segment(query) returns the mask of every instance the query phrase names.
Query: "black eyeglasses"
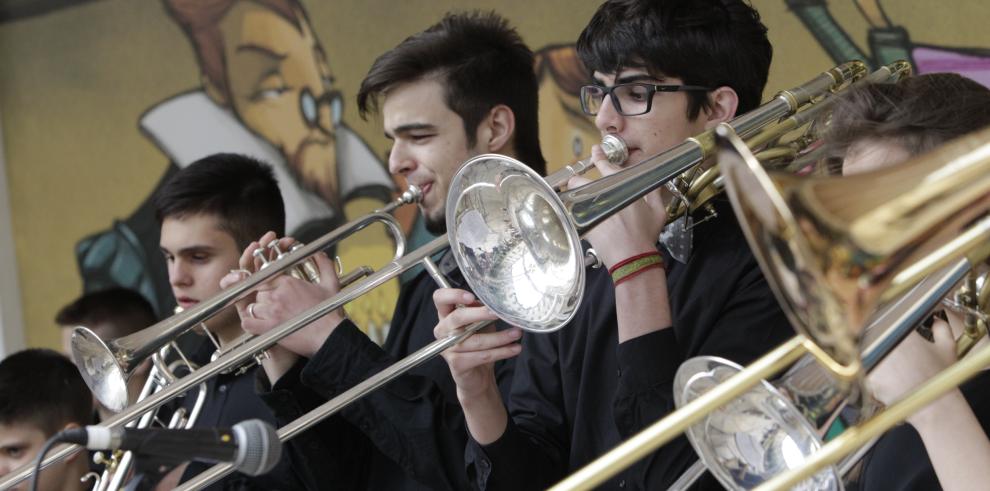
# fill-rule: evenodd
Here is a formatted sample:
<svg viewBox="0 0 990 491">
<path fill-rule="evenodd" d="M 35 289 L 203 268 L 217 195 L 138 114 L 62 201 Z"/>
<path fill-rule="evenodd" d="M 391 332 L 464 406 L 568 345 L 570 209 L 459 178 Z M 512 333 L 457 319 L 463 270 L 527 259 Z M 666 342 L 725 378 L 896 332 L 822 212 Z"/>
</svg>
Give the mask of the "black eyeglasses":
<svg viewBox="0 0 990 491">
<path fill-rule="evenodd" d="M 648 113 L 652 107 L 653 96 L 658 92 L 703 91 L 707 92 L 713 90 L 707 87 L 690 85 L 660 85 L 641 83 L 626 83 L 607 87 L 588 85 L 581 87 L 580 100 L 583 112 L 592 116 L 597 115 L 602 105 L 606 95 L 610 96 L 612 102 L 619 114 L 626 116 L 634 116 Z"/>
<path fill-rule="evenodd" d="M 327 104 L 330 106 L 332 122 L 335 126 L 340 123 L 343 102 L 340 92 L 333 90 L 326 91 L 318 98 L 313 95 L 309 88 L 304 88 L 300 93 L 299 105 L 301 113 L 307 125 L 313 128 L 321 128 L 325 133 L 330 133 L 330 129 L 325 127 L 320 121 L 319 111 L 322 104 Z"/>
</svg>

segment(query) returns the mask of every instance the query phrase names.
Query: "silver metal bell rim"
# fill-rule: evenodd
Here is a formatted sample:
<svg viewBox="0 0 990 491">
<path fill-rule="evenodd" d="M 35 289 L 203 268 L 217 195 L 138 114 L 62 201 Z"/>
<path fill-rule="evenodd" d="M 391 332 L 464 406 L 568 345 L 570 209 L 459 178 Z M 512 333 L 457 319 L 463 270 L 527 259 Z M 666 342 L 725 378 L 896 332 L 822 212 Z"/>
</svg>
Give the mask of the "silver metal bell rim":
<svg viewBox="0 0 990 491">
<path fill-rule="evenodd" d="M 701 392 L 692 389 L 696 384 L 704 382 L 713 387 L 741 371 L 743 367 L 729 360 L 713 356 L 698 356 L 687 360 L 679 367 L 674 380 L 674 395 L 676 407 L 680 407 L 693 401 L 687 394 Z M 823 444 L 821 438 L 815 429 L 788 397 L 765 379 L 748 391 L 745 397 L 762 392 L 765 400 L 772 398 L 780 404 L 779 413 L 773 415 L 759 406 L 749 406 L 755 411 L 767 415 L 767 419 L 777 422 L 788 435 L 797 435 L 815 443 L 815 451 L 819 451 Z M 726 410 L 722 408 L 709 415 L 701 422 L 690 427 L 687 432 L 688 439 L 706 468 L 728 489 L 748 489 L 750 483 L 744 486 L 739 483 L 735 474 L 713 458 L 709 443 L 704 437 L 703 428 L 709 425 L 709 420 L 714 416 Z M 843 489 L 841 480 L 834 466 L 830 466 L 802 483 L 805 487 L 814 479 L 819 478 L 824 474 L 831 474 L 830 482 L 836 485 L 825 489 Z M 809 455 L 802 455 L 796 465 L 800 465 Z M 796 422 L 796 426 L 784 423 L 788 421 Z M 759 467 L 747 462 L 750 467 Z"/>
<path fill-rule="evenodd" d="M 463 164 L 453 178 L 449 187 L 446 208 L 447 232 L 451 251 L 464 277 L 476 296 L 500 318 L 510 324 L 532 332 L 551 332 L 560 329 L 572 320 L 582 299 L 585 285 L 584 277 L 585 271 L 583 251 L 580 240 L 556 191 L 547 184 L 543 177 L 521 162 L 513 158 L 497 154 L 482 154 L 470 159 Z M 543 315 L 541 320 L 526 316 L 522 313 L 501 307 L 503 295 L 514 292 L 491 291 L 491 277 L 480 277 L 472 272 L 471 261 L 465 257 L 465 251 L 458 239 L 457 219 L 464 194 L 476 190 L 479 186 L 497 190 L 508 178 L 519 178 L 536 191 L 538 196 L 552 211 L 566 237 L 568 252 L 575 267 L 569 289 L 569 300 L 556 302 L 553 306 L 554 315 Z M 472 182 L 477 167 L 492 163 L 500 170 L 496 173 L 499 182 Z M 498 237 L 502 242 L 510 238 Z M 538 292 L 546 299 L 545 292 Z"/>
<path fill-rule="evenodd" d="M 110 347 L 97 335 L 91 330 L 81 325 L 74 328 L 71 341 L 73 361 L 78 368 L 82 377 L 99 402 L 105 407 L 115 413 L 123 410 L 128 405 L 127 381 L 124 375 L 125 371 L 119 364 Z"/>
</svg>

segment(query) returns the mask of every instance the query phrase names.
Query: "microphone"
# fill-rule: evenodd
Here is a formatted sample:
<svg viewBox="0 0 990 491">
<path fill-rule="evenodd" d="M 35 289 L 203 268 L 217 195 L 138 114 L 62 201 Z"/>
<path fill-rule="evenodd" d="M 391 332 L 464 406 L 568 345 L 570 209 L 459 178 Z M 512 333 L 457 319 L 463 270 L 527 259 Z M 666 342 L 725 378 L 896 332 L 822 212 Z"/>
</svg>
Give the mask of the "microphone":
<svg viewBox="0 0 990 491">
<path fill-rule="evenodd" d="M 248 475 L 255 476 L 269 472 L 279 462 L 282 447 L 276 431 L 270 424 L 255 418 L 235 424 L 231 429 L 215 428 L 187 429 L 163 429 L 155 428 L 143 429 L 97 426 L 62 431 L 61 441 L 82 445 L 91 450 L 128 450 L 140 455 L 175 459 L 179 461 L 194 460 L 212 463 L 225 462 L 232 463 L 236 470 Z"/>
</svg>

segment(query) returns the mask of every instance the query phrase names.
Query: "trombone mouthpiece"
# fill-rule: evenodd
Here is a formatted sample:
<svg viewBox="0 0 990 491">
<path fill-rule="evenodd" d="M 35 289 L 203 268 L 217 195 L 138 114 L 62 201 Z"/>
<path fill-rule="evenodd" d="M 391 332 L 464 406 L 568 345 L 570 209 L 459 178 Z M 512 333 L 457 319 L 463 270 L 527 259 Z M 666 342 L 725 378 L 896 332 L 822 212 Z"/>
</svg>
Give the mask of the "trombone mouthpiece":
<svg viewBox="0 0 990 491">
<path fill-rule="evenodd" d="M 626 143 L 618 136 L 613 134 L 609 134 L 604 136 L 601 143 L 601 147 L 604 152 L 609 163 L 615 165 L 619 165 L 626 161 L 628 157 L 628 149 Z"/>
<path fill-rule="evenodd" d="M 399 197 L 399 201 L 403 204 L 409 204 L 418 203 L 422 198 L 422 191 L 418 186 L 414 185 L 409 185 L 408 189 Z"/>
</svg>

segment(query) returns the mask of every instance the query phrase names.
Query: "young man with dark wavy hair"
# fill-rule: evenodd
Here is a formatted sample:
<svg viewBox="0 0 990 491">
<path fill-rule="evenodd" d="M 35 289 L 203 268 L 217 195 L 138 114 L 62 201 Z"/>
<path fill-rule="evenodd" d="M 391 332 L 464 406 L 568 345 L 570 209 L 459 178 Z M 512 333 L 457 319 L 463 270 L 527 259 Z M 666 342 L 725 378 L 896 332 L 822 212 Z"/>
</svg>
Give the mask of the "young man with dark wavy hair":
<svg viewBox="0 0 990 491">
<path fill-rule="evenodd" d="M 506 20 L 493 13 L 451 13 L 426 30 L 409 37 L 374 61 L 357 94 L 361 113 L 381 112 L 386 136 L 392 141 L 388 169 L 423 190 L 419 207 L 431 232 L 445 233 L 444 212 L 450 180 L 465 161 L 484 152 L 511 155 L 543 174 L 545 166 L 538 139 L 537 106 L 538 85 L 533 68 L 533 54 Z M 347 489 L 464 489 L 470 486 L 464 473 L 464 447 L 467 437 L 450 373 L 441 359 L 429 360 L 355 403 L 289 444 L 295 468 L 316 488 L 326 481 Z M 433 330 L 438 320 L 432 297 L 438 286 L 425 270 L 403 285 L 385 344 L 378 347 L 349 320 L 338 314 L 325 317 L 280 342 L 299 357 L 284 374 L 269 373 L 270 395 L 280 422 L 286 422 L 319 403 L 333 397 L 433 341 Z M 258 294 L 251 309 L 253 318 L 242 318 L 243 327 L 259 334 L 336 293 L 336 282 L 329 278 L 318 285 L 281 277 L 276 286 Z M 439 259 L 439 267 L 452 283 L 461 286 L 465 283 L 451 255 Z M 506 388 L 511 377 L 511 363 L 502 363 L 492 372 L 496 383 Z M 255 267 L 249 255 L 243 257 L 242 268 Z M 321 271 L 332 276 L 332 266 L 323 262 Z"/>
</svg>

